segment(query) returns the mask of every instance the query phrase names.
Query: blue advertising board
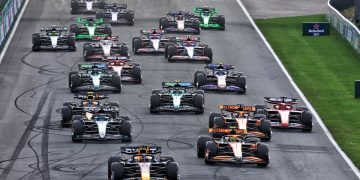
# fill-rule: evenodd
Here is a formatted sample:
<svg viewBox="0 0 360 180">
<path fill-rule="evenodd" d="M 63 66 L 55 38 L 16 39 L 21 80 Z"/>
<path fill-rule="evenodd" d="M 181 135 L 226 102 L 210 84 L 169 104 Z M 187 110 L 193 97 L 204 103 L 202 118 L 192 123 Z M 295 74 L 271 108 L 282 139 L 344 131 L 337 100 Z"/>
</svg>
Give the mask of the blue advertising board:
<svg viewBox="0 0 360 180">
<path fill-rule="evenodd" d="M 326 36 L 330 35 L 330 23 L 328 22 L 303 22 L 303 36 Z"/>
</svg>

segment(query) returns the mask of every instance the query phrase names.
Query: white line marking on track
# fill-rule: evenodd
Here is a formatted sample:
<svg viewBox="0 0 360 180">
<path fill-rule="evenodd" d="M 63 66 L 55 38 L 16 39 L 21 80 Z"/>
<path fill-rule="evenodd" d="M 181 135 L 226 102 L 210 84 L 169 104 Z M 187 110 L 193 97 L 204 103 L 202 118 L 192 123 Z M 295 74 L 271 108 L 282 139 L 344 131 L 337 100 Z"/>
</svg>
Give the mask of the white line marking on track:
<svg viewBox="0 0 360 180">
<path fill-rule="evenodd" d="M 282 70 L 289 80 L 290 82 L 306 105 L 313 114 L 316 119 L 331 142 L 337 150 L 347 163 L 358 178 L 359 180 L 360 178 L 360 174 L 359 169 L 355 166 L 351 160 L 343 151 L 336 142 L 331 134 L 316 111 L 296 84 L 285 68 L 281 61 L 274 51 L 269 43 L 258 27 L 249 13 L 246 8 L 241 1 L 242 0 L 236 0 L 239 5 L 242 9 L 261 38 L 264 42 L 265 44 L 276 60 L 278 64 Z"/>
</svg>

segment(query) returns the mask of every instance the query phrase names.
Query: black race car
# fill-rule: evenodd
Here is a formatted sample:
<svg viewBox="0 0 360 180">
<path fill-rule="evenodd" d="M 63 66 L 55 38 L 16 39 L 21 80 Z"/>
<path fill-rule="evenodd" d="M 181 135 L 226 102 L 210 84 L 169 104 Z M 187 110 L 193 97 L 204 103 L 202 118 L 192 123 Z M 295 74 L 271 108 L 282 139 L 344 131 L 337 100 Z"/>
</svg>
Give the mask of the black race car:
<svg viewBox="0 0 360 180">
<path fill-rule="evenodd" d="M 156 146 L 139 146 L 137 147 L 121 147 L 121 151 L 122 155 L 118 157 L 119 156 L 110 157 L 108 161 L 108 179 L 117 180 L 129 179 L 134 180 L 142 179 L 151 180 L 179 180 L 179 174 L 178 165 L 173 156 L 160 156 L 161 148 Z"/>
<path fill-rule="evenodd" d="M 96 18 L 103 18 L 106 23 L 109 23 L 113 25 L 118 24 L 124 24 L 133 25 L 134 23 L 134 11 L 130 10 L 127 9 L 127 4 L 111 3 L 113 4 L 108 4 L 104 9 L 96 13 Z"/>
<path fill-rule="evenodd" d="M 151 113 L 166 112 L 187 112 L 204 113 L 204 92 L 201 90 L 196 90 L 191 82 L 182 82 L 176 81 L 174 82 L 163 82 L 162 84 L 163 90 L 153 90 L 150 98 L 150 102 L 149 109 Z"/>
<path fill-rule="evenodd" d="M 192 13 L 181 11 L 172 11 L 174 12 L 169 12 L 167 13 L 167 17 L 164 17 L 160 18 L 159 23 L 159 29 L 164 30 L 166 31 L 164 32 L 181 33 L 187 33 L 200 34 L 200 23 L 198 19 Z"/>
<path fill-rule="evenodd" d="M 79 69 L 82 71 L 76 72 L 70 72 L 69 75 L 69 87 L 72 93 L 78 92 L 81 91 L 112 91 L 116 93 L 121 93 L 122 84 L 121 80 L 121 76 L 116 72 L 108 69 L 108 67 L 105 63 L 102 67 L 101 65 L 89 66 L 89 64 L 79 64 Z"/>
<path fill-rule="evenodd" d="M 67 28 L 62 27 L 58 27 L 54 25 L 50 27 L 44 27 L 40 29 L 40 33 L 36 33 L 32 35 L 32 50 L 34 51 L 38 51 L 42 49 L 51 50 L 66 50 L 75 51 L 76 49 L 76 43 L 75 34 L 71 33 L 67 33 Z"/>
<path fill-rule="evenodd" d="M 103 100 L 108 98 L 108 96 L 102 94 L 90 92 L 88 92 L 84 94 L 78 94 L 74 95 L 74 99 L 78 99 L 82 101 L 78 102 L 67 102 L 63 103 L 63 107 L 61 113 L 62 117 L 61 122 L 61 126 L 64 127 L 70 126 L 72 123 L 72 117 L 76 115 L 85 115 L 86 112 L 95 113 L 102 111 L 108 114 L 111 114 L 113 118 L 117 118 L 119 115 L 119 103 L 115 102 L 102 102 L 99 100 Z"/>
<path fill-rule="evenodd" d="M 71 14 L 80 14 L 78 13 L 94 14 L 99 10 L 104 9 L 106 5 L 106 1 L 104 0 L 71 0 Z"/>
<path fill-rule="evenodd" d="M 131 142 L 132 138 L 131 124 L 129 116 L 120 116 L 114 119 L 111 114 L 107 114 L 103 111 L 94 114 L 88 112 L 84 115 L 86 116 L 76 115 L 72 117 L 72 142 L 79 142 L 86 139 L 99 140 L 120 140 L 128 142 Z"/>
</svg>

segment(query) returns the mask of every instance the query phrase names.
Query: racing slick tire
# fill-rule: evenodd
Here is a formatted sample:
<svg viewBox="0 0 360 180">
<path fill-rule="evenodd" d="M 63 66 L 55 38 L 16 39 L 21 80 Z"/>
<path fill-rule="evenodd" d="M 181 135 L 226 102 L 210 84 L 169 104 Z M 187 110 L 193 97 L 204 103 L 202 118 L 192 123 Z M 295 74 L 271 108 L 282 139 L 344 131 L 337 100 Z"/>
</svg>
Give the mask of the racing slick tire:
<svg viewBox="0 0 360 180">
<path fill-rule="evenodd" d="M 81 142 L 82 140 L 82 136 L 84 132 L 83 125 L 81 121 L 79 120 L 74 120 L 72 126 L 73 126 L 72 129 L 73 127 L 72 141 L 75 142 Z"/>
<path fill-rule="evenodd" d="M 79 28 L 77 24 L 72 24 L 70 27 L 70 32 L 75 34 L 76 36 L 79 32 Z"/>
<path fill-rule="evenodd" d="M 106 24 L 103 32 L 105 35 L 110 36 L 112 35 L 112 31 L 111 26 L 110 24 Z"/>
<path fill-rule="evenodd" d="M 76 74 L 72 74 L 70 77 L 70 81 L 68 82 L 70 82 L 69 86 L 71 91 L 71 93 L 75 93 L 77 92 L 76 88 L 80 86 L 81 82 L 81 78 L 80 75 Z"/>
<path fill-rule="evenodd" d="M 160 97 L 158 94 L 152 94 L 150 98 L 150 108 L 149 106 L 150 113 L 157 113 L 160 111 L 154 110 L 157 108 L 161 106 L 161 102 Z"/>
<path fill-rule="evenodd" d="M 178 164 L 175 162 L 169 162 L 171 163 L 167 163 L 166 168 L 166 175 L 168 180 L 178 180 Z"/>
<path fill-rule="evenodd" d="M 216 145 L 215 142 L 211 141 L 207 141 L 209 142 L 206 142 L 206 147 L 205 152 L 208 151 L 208 155 L 209 156 L 205 157 L 205 163 L 208 164 L 215 164 L 215 161 L 211 161 L 211 159 L 217 155 L 218 150 Z"/>
<path fill-rule="evenodd" d="M 152 90 L 151 94 L 154 94 L 158 95 L 160 93 L 158 92 L 164 91 L 159 89 L 155 89 L 153 90 Z"/>
<path fill-rule="evenodd" d="M 71 85 L 71 76 L 77 74 L 77 72 L 73 71 L 71 73 L 70 71 L 68 78 L 68 82 L 69 88 L 71 88 L 70 83 Z"/>
<path fill-rule="evenodd" d="M 76 47 L 75 43 L 76 45 L 76 40 L 74 34 L 73 36 L 72 34 L 67 37 L 67 42 L 69 47 L 69 51 L 76 51 Z"/>
<path fill-rule="evenodd" d="M 207 84 L 207 77 L 205 73 L 201 71 L 199 71 L 195 73 L 194 82 L 194 86 L 195 84 L 196 88 L 200 88 L 202 86 Z"/>
<path fill-rule="evenodd" d="M 202 135 L 198 137 L 197 144 L 197 157 L 200 158 L 204 158 L 205 154 L 206 142 L 210 141 L 213 139 L 210 136 Z"/>
<path fill-rule="evenodd" d="M 219 30 L 225 30 L 225 17 L 222 15 L 221 14 L 218 18 L 218 24 L 223 28 L 219 28 Z"/>
<path fill-rule="evenodd" d="M 265 120 L 262 120 L 260 125 L 259 128 L 260 132 L 264 133 L 266 136 L 265 138 L 261 138 L 263 139 L 261 140 L 270 141 L 272 133 L 271 132 L 271 121 L 269 120 L 263 119 Z"/>
<path fill-rule="evenodd" d="M 199 109 L 200 109 L 199 111 L 195 111 L 196 114 L 203 114 L 204 112 L 204 96 L 200 94 L 196 94 L 194 97 L 194 106 Z"/>
<path fill-rule="evenodd" d="M 168 62 L 172 62 L 176 61 L 171 58 L 177 54 L 177 48 L 173 45 L 169 45 L 168 48 Z"/>
<path fill-rule="evenodd" d="M 213 53 L 211 48 L 207 47 L 205 47 L 204 50 L 204 56 L 206 56 L 210 59 L 205 63 L 211 64 L 209 63 L 212 63 L 213 59 Z"/>
<path fill-rule="evenodd" d="M 113 91 L 115 92 L 113 93 L 121 93 L 122 89 L 122 85 L 121 78 L 118 74 L 114 74 L 113 76 L 112 74 L 111 82 L 111 86 L 115 87 L 117 89 Z"/>
<path fill-rule="evenodd" d="M 126 45 L 122 45 L 120 48 L 120 55 L 123 56 L 127 56 L 125 57 L 129 56 L 129 50 L 127 46 Z"/>
<path fill-rule="evenodd" d="M 218 128 L 224 128 L 225 126 L 224 119 L 221 117 L 215 117 L 214 120 L 214 125 Z"/>
<path fill-rule="evenodd" d="M 111 168 L 112 164 L 116 162 L 121 162 L 121 157 L 115 156 L 113 156 L 109 158 L 108 163 L 108 179 L 111 179 L 111 172 L 112 174 Z"/>
<path fill-rule="evenodd" d="M 241 94 L 245 94 L 246 92 L 246 78 L 244 76 L 240 75 L 239 74 L 236 78 L 236 85 L 244 90 L 239 92 Z"/>
<path fill-rule="evenodd" d="M 78 10 L 78 4 L 75 2 L 71 2 L 71 12 L 72 16 L 74 13 L 75 15 Z"/>
<path fill-rule="evenodd" d="M 114 162 L 111 166 L 111 170 L 113 174 L 113 180 L 123 180 L 124 176 L 124 168 L 123 164 L 122 164 L 119 162 Z"/>
<path fill-rule="evenodd" d="M 88 57 L 92 56 L 94 53 L 94 47 L 91 45 L 87 45 L 86 47 L 84 44 L 84 61 L 90 61 L 90 59 Z"/>
<path fill-rule="evenodd" d="M 257 157 L 265 161 L 265 163 L 261 163 L 257 164 L 257 166 L 262 167 L 266 167 L 269 163 L 269 149 L 267 145 L 265 144 L 260 143 L 257 145 L 256 156 Z"/>
<path fill-rule="evenodd" d="M 311 132 L 312 130 L 313 123 L 312 120 L 312 114 L 308 111 L 304 111 L 302 115 L 301 123 L 302 123 L 304 127 L 303 128 L 302 130 L 305 132 Z"/>
<path fill-rule="evenodd" d="M 123 136 L 127 136 L 127 138 L 123 138 L 123 142 L 131 142 L 132 140 L 131 126 L 131 122 L 129 121 L 123 121 L 121 124 L 121 135 Z"/>
<path fill-rule="evenodd" d="M 134 83 L 139 84 L 141 84 L 142 80 L 141 70 L 140 66 L 134 66 L 131 72 L 131 76 L 137 81 L 134 81 Z"/>
<path fill-rule="evenodd" d="M 174 44 L 165 44 L 165 48 L 164 52 L 165 58 L 168 58 L 168 46 L 173 45 Z"/>
<path fill-rule="evenodd" d="M 196 30 L 195 34 L 200 34 L 200 24 L 199 20 L 193 20 L 191 26 L 192 28 Z"/>
<path fill-rule="evenodd" d="M 216 117 L 222 117 L 221 113 L 215 113 L 211 112 L 209 116 L 209 119 L 208 128 L 213 128 L 214 126 L 214 121 Z"/>
<path fill-rule="evenodd" d="M 72 118 L 72 108 L 69 106 L 64 107 L 62 108 L 62 112 L 61 127 L 65 127 L 67 125 L 65 124 L 71 122 Z"/>
<path fill-rule="evenodd" d="M 203 90 L 197 90 L 193 92 L 196 94 L 200 94 L 204 96 L 205 98 L 205 94 Z M 204 100 L 205 102 L 205 99 Z"/>
<path fill-rule="evenodd" d="M 163 30 L 169 27 L 169 22 L 167 18 L 163 17 L 159 19 L 159 29 Z"/>
<path fill-rule="evenodd" d="M 142 47 L 142 40 L 138 37 L 134 37 L 132 41 L 132 49 L 135 55 L 136 54 L 141 54 L 137 51 Z"/>
<path fill-rule="evenodd" d="M 128 22 L 127 24 L 130 25 L 134 25 L 134 11 L 129 11 L 127 12 L 125 17 Z"/>
<path fill-rule="evenodd" d="M 33 42 L 32 50 L 34 51 L 38 51 L 40 50 L 41 42 L 40 34 L 33 34 L 32 37 L 32 44 Z"/>
</svg>

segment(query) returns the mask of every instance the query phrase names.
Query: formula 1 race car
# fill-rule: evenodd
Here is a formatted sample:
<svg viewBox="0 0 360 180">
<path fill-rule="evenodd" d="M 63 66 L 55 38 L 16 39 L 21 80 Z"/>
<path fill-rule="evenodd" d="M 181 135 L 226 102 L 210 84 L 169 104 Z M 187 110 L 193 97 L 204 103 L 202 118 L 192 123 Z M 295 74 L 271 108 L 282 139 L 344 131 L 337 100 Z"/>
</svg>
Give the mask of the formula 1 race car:
<svg viewBox="0 0 360 180">
<path fill-rule="evenodd" d="M 269 163 L 269 150 L 267 144 L 260 143 L 260 139 L 250 135 L 246 134 L 230 134 L 224 136 L 220 138 L 213 138 L 209 136 L 199 136 L 197 142 L 197 158 L 205 158 L 205 164 L 213 164 L 217 162 L 226 162 L 244 164 L 256 164 L 260 167 L 266 167 Z"/>
<path fill-rule="evenodd" d="M 85 139 L 104 140 L 108 139 L 111 140 L 121 140 L 127 142 L 131 142 L 132 138 L 131 123 L 129 116 L 120 116 L 114 119 L 111 114 L 101 113 L 101 112 L 93 114 L 86 111 L 85 116 L 73 116 L 72 121 L 73 121 L 72 128 L 72 142 L 79 142 Z"/>
<path fill-rule="evenodd" d="M 160 18 L 159 23 L 159 29 L 164 30 L 166 31 L 164 32 L 181 33 L 187 33 L 200 34 L 200 23 L 198 19 L 192 13 L 181 11 L 172 11 L 174 12 L 169 12 L 167 13 L 167 17 L 164 17 Z"/>
<path fill-rule="evenodd" d="M 69 87 L 72 93 L 74 93 L 80 91 L 112 91 L 115 93 L 121 93 L 122 84 L 120 75 L 119 75 L 115 72 L 111 70 L 109 70 L 106 64 L 102 66 L 101 65 L 91 66 L 88 64 L 79 64 L 78 67 L 79 65 L 80 72 L 70 72 L 69 75 Z"/>
<path fill-rule="evenodd" d="M 74 95 L 74 99 L 78 99 L 82 101 L 80 102 L 67 102 L 63 103 L 63 107 L 61 113 L 62 118 L 61 121 L 61 126 L 64 127 L 70 126 L 72 123 L 72 117 L 76 115 L 85 115 L 86 112 L 95 113 L 102 111 L 108 114 L 111 114 L 113 118 L 117 118 L 119 115 L 119 103 L 115 102 L 107 102 L 101 103 L 100 100 L 103 100 L 108 98 L 108 96 L 102 94 L 90 92 L 85 93 L 87 94 L 80 94 Z"/>
<path fill-rule="evenodd" d="M 85 43 L 83 47 L 83 52 L 84 60 L 86 61 L 90 61 L 94 60 L 97 61 L 101 61 L 109 59 L 116 59 L 116 57 L 124 57 L 128 58 L 129 56 L 128 47 L 126 43 L 121 43 L 111 40 L 101 40 L 101 41 L 93 43 Z"/>
<path fill-rule="evenodd" d="M 142 80 L 142 73 L 140 64 L 136 63 L 132 63 L 129 59 L 112 59 L 114 60 L 108 59 L 108 67 L 114 71 L 119 75 L 121 76 L 121 81 L 124 82 L 132 82 L 137 84 L 141 84 Z"/>
<path fill-rule="evenodd" d="M 104 9 L 96 13 L 96 18 L 100 19 L 101 18 L 102 18 L 108 23 L 113 25 L 118 24 L 122 24 L 133 25 L 134 23 L 134 11 L 131 10 L 127 10 L 127 4 L 111 3 L 113 4 L 108 4 Z"/>
<path fill-rule="evenodd" d="M 225 134 L 229 133 L 230 131 L 234 131 L 239 134 L 244 133 L 253 135 L 263 140 L 267 140 L 267 141 L 271 139 L 272 132 L 271 127 L 271 122 L 263 115 L 255 114 L 256 106 L 246 106 L 241 104 L 239 105 L 221 105 L 220 107 L 221 113 L 210 113 L 209 120 L 209 133 L 214 137 L 221 137 Z"/>
<path fill-rule="evenodd" d="M 134 37 L 132 41 L 132 47 L 134 54 L 150 53 L 155 54 L 165 53 L 165 48 L 167 44 L 171 44 L 175 43 L 175 37 L 166 37 L 164 30 L 154 29 L 149 29 L 145 30 L 141 30 L 140 32 L 141 36 L 139 37 Z"/>
<path fill-rule="evenodd" d="M 82 18 L 78 17 L 77 20 L 77 24 L 72 24 L 70 27 L 70 32 L 75 34 L 76 40 L 91 40 L 98 41 L 104 39 L 104 38 L 112 35 L 112 31 L 111 26 L 110 24 L 104 24 L 104 22 L 102 18 L 98 19 L 96 19 L 92 17 Z"/>
<path fill-rule="evenodd" d="M 102 9 L 105 8 L 106 4 L 106 1 L 104 0 L 71 0 L 71 14 L 85 13 L 88 14 L 95 14 L 97 11 Z"/>
<path fill-rule="evenodd" d="M 121 147 L 121 156 L 114 156 L 109 158 L 108 163 L 108 179 L 116 180 L 131 179 L 162 180 L 179 180 L 179 174 L 178 165 L 173 156 L 161 156 L 161 147 L 153 146 L 138 146 L 136 147 Z"/>
<path fill-rule="evenodd" d="M 182 37 L 179 37 L 176 39 L 178 43 L 174 44 L 170 44 L 166 46 L 165 52 L 165 56 L 168 60 L 169 62 L 180 61 L 203 61 L 207 63 L 211 63 L 212 61 L 213 56 L 212 49 L 207 45 L 203 44 L 199 44 L 200 40 L 200 38 L 192 36 L 186 36 Z"/>
<path fill-rule="evenodd" d="M 196 71 L 194 77 L 194 83 L 196 87 L 196 88 L 211 91 L 209 90 L 216 91 L 230 91 L 237 92 L 241 94 L 245 94 L 247 86 L 246 85 L 246 77 L 240 72 L 234 72 L 235 67 L 232 65 L 227 65 L 220 63 L 216 64 L 208 64 L 204 66 L 205 71 Z"/>
<path fill-rule="evenodd" d="M 298 99 L 293 98 L 281 97 L 264 97 L 265 105 L 256 105 L 257 109 L 257 114 L 264 114 L 271 122 L 271 127 L 282 128 L 292 128 L 301 129 L 306 132 L 311 132 L 313 123 L 312 120 L 312 115 L 310 111 L 305 107 L 294 107 L 298 103 Z"/>
<path fill-rule="evenodd" d="M 59 49 L 66 50 L 75 51 L 76 47 L 75 34 L 69 33 L 68 35 L 67 30 L 67 28 L 62 27 L 58 27 L 54 25 L 50 27 L 44 27 L 40 29 L 40 33 L 36 33 L 32 35 L 32 50 L 34 51 L 38 51 L 42 49 L 51 50 L 61 50 Z"/>
<path fill-rule="evenodd" d="M 225 28 L 225 17 L 222 15 L 217 15 L 218 11 L 218 9 L 214 8 L 212 8 L 205 6 L 203 7 L 197 7 L 193 8 L 193 11 L 195 14 L 199 19 L 201 28 L 211 28 L 215 29 L 224 30 Z"/>
<path fill-rule="evenodd" d="M 174 82 L 163 82 L 162 84 L 163 90 L 153 90 L 150 98 L 150 102 L 149 109 L 151 113 L 166 112 L 187 112 L 204 113 L 204 92 L 201 90 L 196 90 L 191 82 L 184 82 L 176 81 Z"/>
</svg>

